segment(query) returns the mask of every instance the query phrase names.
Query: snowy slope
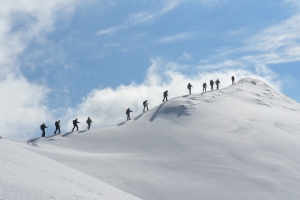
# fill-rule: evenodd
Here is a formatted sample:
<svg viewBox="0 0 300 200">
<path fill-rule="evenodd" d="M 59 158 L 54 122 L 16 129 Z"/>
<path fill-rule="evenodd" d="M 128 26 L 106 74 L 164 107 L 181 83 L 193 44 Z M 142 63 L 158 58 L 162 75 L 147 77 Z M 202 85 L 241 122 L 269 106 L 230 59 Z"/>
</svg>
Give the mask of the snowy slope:
<svg viewBox="0 0 300 200">
<path fill-rule="evenodd" d="M 236 85 L 216 91 L 198 94 L 186 95 L 172 99 L 136 117 L 130 121 L 121 123 L 116 126 L 103 129 L 63 134 L 49 138 L 42 138 L 28 141 L 33 146 L 28 146 L 29 149 L 91 176 L 138 197 L 145 199 L 271 199 L 298 199 L 300 195 L 300 132 L 300 105 L 296 102 L 275 90 L 263 82 L 252 78 L 241 79 Z"/>
<path fill-rule="evenodd" d="M 1 174 L 0 179 L 0 200 L 23 200 L 28 199 L 32 200 L 51 199 L 97 199 L 101 200 L 108 199 L 113 200 L 117 199 L 121 200 L 128 199 L 138 199 L 106 184 L 96 179 L 44 157 L 20 147 L 21 146 L 25 146 L 5 139 L 0 139 L 0 170 Z"/>
</svg>

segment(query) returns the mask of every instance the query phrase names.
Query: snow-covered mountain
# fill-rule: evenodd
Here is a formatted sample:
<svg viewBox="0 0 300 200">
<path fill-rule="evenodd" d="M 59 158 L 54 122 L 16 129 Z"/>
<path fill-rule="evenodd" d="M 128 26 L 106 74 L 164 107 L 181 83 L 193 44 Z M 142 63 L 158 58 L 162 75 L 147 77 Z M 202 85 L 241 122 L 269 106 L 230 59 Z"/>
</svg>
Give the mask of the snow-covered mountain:
<svg viewBox="0 0 300 200">
<path fill-rule="evenodd" d="M 32 139 L 28 141 L 29 146 L 20 145 L 34 152 L 56 161 L 60 164 L 66 165 L 70 170 L 75 170 L 88 175 L 89 179 L 102 181 L 125 192 L 143 199 L 186 199 L 298 199 L 300 195 L 300 159 L 298 155 L 300 151 L 300 104 L 278 92 L 262 81 L 251 78 L 241 79 L 236 85 L 222 89 L 199 94 L 185 95 L 173 99 L 159 105 L 145 113 L 137 116 L 130 120 L 111 127 L 95 130 L 64 133 L 53 137 Z M 52 174 L 56 177 L 60 176 L 55 169 Z"/>
</svg>

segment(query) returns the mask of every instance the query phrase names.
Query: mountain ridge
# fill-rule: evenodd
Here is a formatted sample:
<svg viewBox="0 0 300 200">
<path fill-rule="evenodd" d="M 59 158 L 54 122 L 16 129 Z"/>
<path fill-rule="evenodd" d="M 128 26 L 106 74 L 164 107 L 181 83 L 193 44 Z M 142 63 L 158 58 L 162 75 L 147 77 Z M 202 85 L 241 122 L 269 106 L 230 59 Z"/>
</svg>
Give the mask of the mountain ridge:
<svg viewBox="0 0 300 200">
<path fill-rule="evenodd" d="M 300 194 L 298 187 L 300 183 L 300 160 L 294 152 L 300 152 L 300 128 L 299 119 L 300 105 L 296 102 L 277 91 L 262 81 L 251 78 L 241 80 L 234 85 L 222 89 L 204 93 L 179 96 L 157 106 L 129 121 L 122 122 L 114 126 L 95 130 L 67 133 L 48 138 L 40 138 L 35 141 L 38 148 L 28 146 L 28 149 L 52 159 L 105 182 L 113 186 L 143 199 L 252 199 L 256 198 L 273 199 L 296 199 Z"/>
</svg>

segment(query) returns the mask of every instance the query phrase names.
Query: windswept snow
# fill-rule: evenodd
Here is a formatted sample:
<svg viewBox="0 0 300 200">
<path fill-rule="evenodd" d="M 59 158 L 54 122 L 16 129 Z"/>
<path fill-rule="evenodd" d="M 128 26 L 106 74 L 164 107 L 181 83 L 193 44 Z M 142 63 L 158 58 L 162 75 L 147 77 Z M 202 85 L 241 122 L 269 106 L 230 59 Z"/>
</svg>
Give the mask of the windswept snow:
<svg viewBox="0 0 300 200">
<path fill-rule="evenodd" d="M 68 200 L 75 199 L 109 199 L 113 200 L 117 199 L 121 200 L 128 199 L 139 199 L 137 198 L 110 186 L 94 178 L 39 155 L 20 147 L 21 144 L 4 139 L 0 139 L 0 169 L 1 173 L 0 180 L 0 200 L 17 200 L 34 199 L 38 200 L 45 199 L 64 199 Z"/>
<path fill-rule="evenodd" d="M 264 82 L 251 78 L 241 79 L 236 85 L 222 89 L 199 94 L 185 95 L 173 99 L 159 105 L 145 113 L 137 116 L 128 122 L 124 122 L 112 127 L 96 130 L 65 133 L 48 138 L 39 138 L 28 141 L 29 149 L 113 186 L 139 198 L 156 200 L 161 199 L 258 199 L 299 199 L 300 193 L 300 121 L 300 105 L 296 102 L 272 88 Z M 57 170 L 52 175 L 60 176 Z"/>
</svg>

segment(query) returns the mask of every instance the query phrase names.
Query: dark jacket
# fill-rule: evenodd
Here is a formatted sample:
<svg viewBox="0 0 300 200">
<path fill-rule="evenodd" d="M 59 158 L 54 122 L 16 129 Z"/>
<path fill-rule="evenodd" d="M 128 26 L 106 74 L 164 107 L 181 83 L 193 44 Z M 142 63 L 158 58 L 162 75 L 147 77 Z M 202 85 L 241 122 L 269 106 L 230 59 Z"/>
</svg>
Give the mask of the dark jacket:
<svg viewBox="0 0 300 200">
<path fill-rule="evenodd" d="M 76 119 L 74 120 L 73 121 L 73 125 L 77 125 L 77 123 L 81 123 L 77 121 L 79 120 Z"/>
<path fill-rule="evenodd" d="M 89 117 L 86 122 L 88 124 L 92 123 L 92 121 Z"/>
<path fill-rule="evenodd" d="M 40 126 L 41 130 L 45 130 L 45 128 L 49 128 L 44 124 L 43 124 Z"/>
</svg>

